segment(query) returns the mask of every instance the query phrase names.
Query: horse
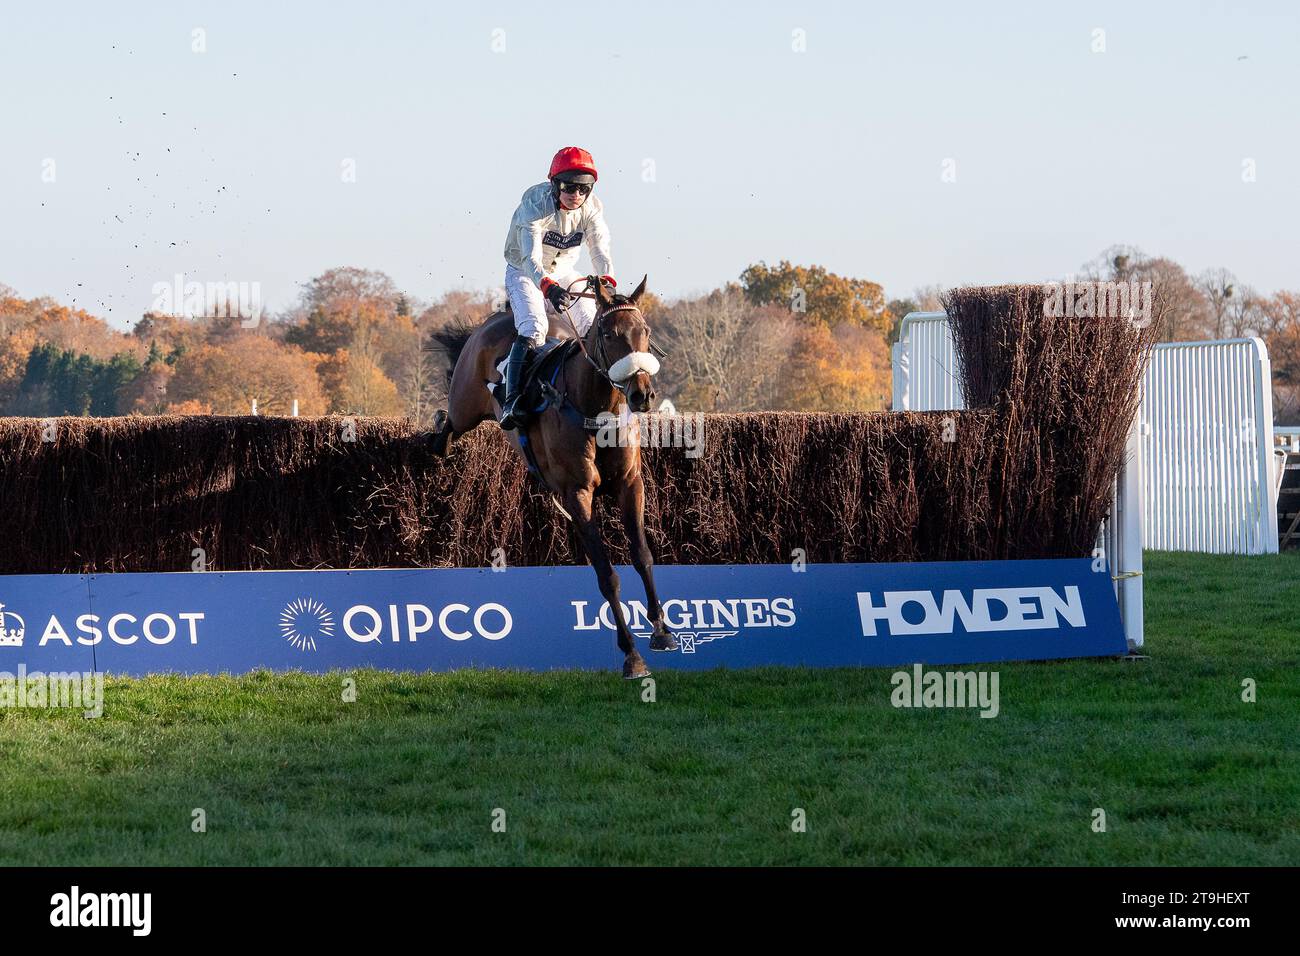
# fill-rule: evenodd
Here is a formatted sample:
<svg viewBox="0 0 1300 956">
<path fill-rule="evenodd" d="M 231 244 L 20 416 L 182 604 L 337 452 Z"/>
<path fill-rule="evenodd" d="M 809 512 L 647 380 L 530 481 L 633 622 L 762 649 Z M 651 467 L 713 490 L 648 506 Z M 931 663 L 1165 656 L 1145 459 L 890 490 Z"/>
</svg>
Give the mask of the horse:
<svg viewBox="0 0 1300 956">
<path fill-rule="evenodd" d="M 549 407 L 521 427 L 539 479 L 557 497 L 562 509 L 577 528 L 585 554 L 597 576 L 599 588 L 614 617 L 619 649 L 624 653 L 623 678 L 633 680 L 649 676 L 650 671 L 637 648 L 620 603 L 620 579 L 611 562 L 593 514 L 594 500 L 600 494 L 616 501 L 634 565 L 645 587 L 648 617 L 653 626 L 649 649 L 657 652 L 677 650 L 678 643 L 666 623 L 654 582 L 653 559 L 644 528 L 644 494 L 639 441 L 620 441 L 609 447 L 599 447 L 595 436 L 604 411 L 621 417 L 624 403 L 632 413 L 648 412 L 656 395 L 652 381 L 659 363 L 650 352 L 650 330 L 638 306 L 646 287 L 646 277 L 630 295 L 610 294 L 598 277 L 585 278 L 591 293 L 577 293 L 597 300 L 597 314 L 590 327 L 557 370 Z M 435 416 L 431 450 L 445 457 L 450 442 L 486 421 L 498 421 L 501 407 L 486 383 L 502 381 L 496 367 L 516 335 L 512 314 L 505 309 L 488 316 L 477 328 L 451 328 L 435 334 L 448 353 L 453 366 L 446 409 Z M 551 315 L 550 337 L 576 339 L 576 328 Z M 526 454 L 516 432 L 509 431 L 519 453 Z"/>
</svg>

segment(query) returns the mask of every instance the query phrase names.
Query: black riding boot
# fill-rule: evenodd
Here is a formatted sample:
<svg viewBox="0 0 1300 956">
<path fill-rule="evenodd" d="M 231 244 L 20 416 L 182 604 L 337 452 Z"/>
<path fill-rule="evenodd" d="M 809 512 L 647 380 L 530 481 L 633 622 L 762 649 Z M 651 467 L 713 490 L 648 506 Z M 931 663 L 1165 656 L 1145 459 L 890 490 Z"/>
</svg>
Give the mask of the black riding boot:
<svg viewBox="0 0 1300 956">
<path fill-rule="evenodd" d="M 513 429 L 522 424 L 523 410 L 516 407 L 521 399 L 520 390 L 524 370 L 534 348 L 532 338 L 517 336 L 508 355 L 504 376 L 505 399 L 502 404 L 502 415 L 499 423 L 503 429 Z"/>
</svg>

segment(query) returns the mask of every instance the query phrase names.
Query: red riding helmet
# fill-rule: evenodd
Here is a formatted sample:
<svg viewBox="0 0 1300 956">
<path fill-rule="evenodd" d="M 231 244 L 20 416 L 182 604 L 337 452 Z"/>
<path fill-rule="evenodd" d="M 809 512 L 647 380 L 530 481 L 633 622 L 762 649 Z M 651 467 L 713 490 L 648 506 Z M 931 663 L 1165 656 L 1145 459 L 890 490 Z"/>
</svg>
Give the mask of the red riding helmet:
<svg viewBox="0 0 1300 956">
<path fill-rule="evenodd" d="M 595 165 L 590 153 L 583 149 L 575 146 L 567 146 L 560 149 L 553 158 L 548 175 L 548 179 L 591 184 L 596 182 L 598 177 Z"/>
</svg>

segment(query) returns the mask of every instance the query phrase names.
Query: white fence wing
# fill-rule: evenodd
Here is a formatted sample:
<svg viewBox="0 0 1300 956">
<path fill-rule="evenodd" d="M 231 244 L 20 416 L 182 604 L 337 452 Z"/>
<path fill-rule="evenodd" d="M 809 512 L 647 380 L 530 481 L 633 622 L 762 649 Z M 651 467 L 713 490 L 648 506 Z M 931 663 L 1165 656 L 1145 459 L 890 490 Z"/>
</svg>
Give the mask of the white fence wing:
<svg viewBox="0 0 1300 956">
<path fill-rule="evenodd" d="M 1204 342 L 1166 343 L 1156 346 L 1144 382 L 1139 425 L 1143 485 L 1142 530 L 1144 546 L 1151 549 L 1249 554 L 1274 553 L 1278 550 L 1277 469 L 1273 447 L 1271 376 L 1266 347 L 1258 337 Z M 962 408 L 956 359 L 945 313 L 912 313 L 904 319 L 899 343 L 894 346 L 894 408 L 918 411 Z"/>
<path fill-rule="evenodd" d="M 957 356 L 946 314 L 942 312 L 924 312 L 907 314 L 902 324 L 899 342 L 893 346 L 893 409 L 920 411 L 959 409 L 964 407 L 959 381 Z"/>
<path fill-rule="evenodd" d="M 1277 553 L 1278 547 L 1277 495 L 1272 430 L 1272 402 L 1269 361 L 1264 343 L 1258 337 L 1205 342 L 1169 343 L 1156 346 L 1145 381 L 1141 413 L 1145 477 L 1144 542 L 1150 549 L 1245 554 Z"/>
<path fill-rule="evenodd" d="M 963 408 L 955 349 L 945 312 L 911 313 L 903 319 L 899 342 L 893 346 L 893 410 L 929 411 Z M 1136 417 L 1127 439 L 1127 460 L 1112 491 L 1111 514 L 1104 523 L 1097 541 L 1111 571 L 1126 636 L 1131 649 L 1141 648 L 1144 641 L 1144 621 L 1142 567 L 1142 457 L 1138 454 L 1139 424 Z"/>
</svg>

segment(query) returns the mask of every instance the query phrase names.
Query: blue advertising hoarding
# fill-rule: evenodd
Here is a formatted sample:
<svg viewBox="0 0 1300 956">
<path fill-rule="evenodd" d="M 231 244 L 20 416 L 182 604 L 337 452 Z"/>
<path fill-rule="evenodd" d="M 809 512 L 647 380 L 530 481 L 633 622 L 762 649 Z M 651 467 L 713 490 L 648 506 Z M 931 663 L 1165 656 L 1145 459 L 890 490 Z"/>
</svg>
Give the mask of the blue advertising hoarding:
<svg viewBox="0 0 1300 956">
<path fill-rule="evenodd" d="M 619 669 L 621 663 L 611 616 L 589 567 L 503 569 L 411 569 L 0 576 L 0 672 L 101 670 L 110 674 L 247 672 L 256 669 L 321 671 L 366 667 L 437 672 L 467 667 L 526 669 Z M 1085 559 L 879 564 L 659 566 L 655 575 L 668 623 L 678 637 L 679 651 L 649 654 L 644 592 L 633 568 L 620 568 L 624 610 L 650 668 L 699 669 L 769 665 L 860 666 L 967 663 L 1119 655 L 1127 650 L 1110 576 Z"/>
</svg>

